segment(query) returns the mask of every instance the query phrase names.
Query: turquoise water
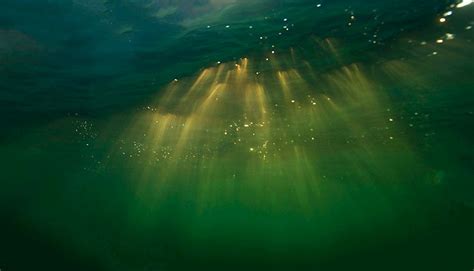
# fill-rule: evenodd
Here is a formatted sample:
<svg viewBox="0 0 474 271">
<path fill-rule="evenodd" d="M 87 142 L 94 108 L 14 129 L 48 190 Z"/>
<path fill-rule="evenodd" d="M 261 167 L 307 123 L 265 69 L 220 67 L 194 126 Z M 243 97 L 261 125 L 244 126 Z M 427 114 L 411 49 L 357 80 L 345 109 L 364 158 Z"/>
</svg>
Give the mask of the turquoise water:
<svg viewBox="0 0 474 271">
<path fill-rule="evenodd" d="M 0 162 L 2 169 L 0 188 L 0 270 L 364 270 L 470 270 L 473 266 L 472 198 L 474 110 L 472 50 L 473 6 L 461 1 L 264 1 L 209 0 L 205 1 L 6 1 L 0 12 L 0 95 L 2 130 L 0 137 Z"/>
</svg>

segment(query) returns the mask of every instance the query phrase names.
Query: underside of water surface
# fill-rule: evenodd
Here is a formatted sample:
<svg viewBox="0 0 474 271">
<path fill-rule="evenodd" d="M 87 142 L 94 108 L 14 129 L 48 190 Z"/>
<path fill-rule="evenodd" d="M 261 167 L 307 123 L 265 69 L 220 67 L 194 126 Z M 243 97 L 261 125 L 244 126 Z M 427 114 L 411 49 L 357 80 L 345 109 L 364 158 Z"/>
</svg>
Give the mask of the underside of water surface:
<svg viewBox="0 0 474 271">
<path fill-rule="evenodd" d="M 473 47 L 474 7 L 471 0 L 392 1 L 226 0 L 55 0 L 47 1 L 5 0 L 0 10 L 0 166 L 0 270 L 442 270 L 473 270 L 474 118 L 474 52 Z"/>
</svg>

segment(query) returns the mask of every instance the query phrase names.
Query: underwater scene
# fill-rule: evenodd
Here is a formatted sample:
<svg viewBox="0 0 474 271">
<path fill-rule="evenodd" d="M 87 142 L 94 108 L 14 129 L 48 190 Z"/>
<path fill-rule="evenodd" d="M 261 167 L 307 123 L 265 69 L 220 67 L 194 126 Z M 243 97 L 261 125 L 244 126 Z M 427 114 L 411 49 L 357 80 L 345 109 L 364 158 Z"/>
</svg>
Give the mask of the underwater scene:
<svg viewBox="0 0 474 271">
<path fill-rule="evenodd" d="M 1 0 L 0 11 L 0 271 L 33 270 L 164 270 L 298 270 L 428 270 L 471 271 L 474 267 L 474 43 L 474 0 Z"/>
</svg>

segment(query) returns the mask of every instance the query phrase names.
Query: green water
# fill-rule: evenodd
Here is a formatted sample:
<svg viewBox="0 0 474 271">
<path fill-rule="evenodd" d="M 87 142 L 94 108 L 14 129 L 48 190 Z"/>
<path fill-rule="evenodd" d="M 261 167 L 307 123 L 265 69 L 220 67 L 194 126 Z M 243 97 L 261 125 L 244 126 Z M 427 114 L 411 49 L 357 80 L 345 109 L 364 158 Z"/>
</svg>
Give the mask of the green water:
<svg viewBox="0 0 474 271">
<path fill-rule="evenodd" d="M 86 1 L 7 1 L 0 13 L 0 96 L 2 131 L 0 138 L 0 270 L 441 270 L 471 270 L 473 266 L 473 169 L 474 107 L 473 82 L 473 6 L 447 1 L 259 1 Z"/>
</svg>

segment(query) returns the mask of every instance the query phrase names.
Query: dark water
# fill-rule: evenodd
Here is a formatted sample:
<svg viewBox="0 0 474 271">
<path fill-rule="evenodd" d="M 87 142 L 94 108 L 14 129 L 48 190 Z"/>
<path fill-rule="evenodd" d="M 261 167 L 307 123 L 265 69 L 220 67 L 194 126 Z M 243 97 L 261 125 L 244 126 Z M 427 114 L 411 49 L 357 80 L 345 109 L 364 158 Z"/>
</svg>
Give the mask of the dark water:
<svg viewBox="0 0 474 271">
<path fill-rule="evenodd" d="M 0 270 L 432 270 L 471 270 L 473 266 L 473 169 L 474 107 L 473 82 L 473 6 L 466 1 L 384 1 L 226 0 L 44 1 L 4 0 L 0 12 L 0 96 L 2 131 L 0 138 L 1 179 L 0 184 Z"/>
</svg>

